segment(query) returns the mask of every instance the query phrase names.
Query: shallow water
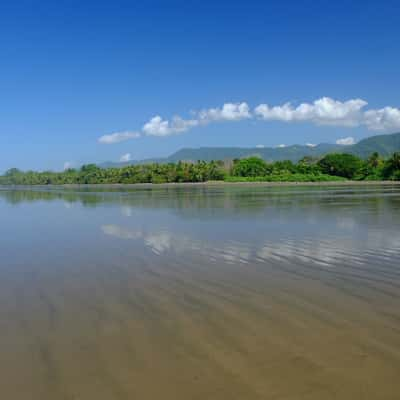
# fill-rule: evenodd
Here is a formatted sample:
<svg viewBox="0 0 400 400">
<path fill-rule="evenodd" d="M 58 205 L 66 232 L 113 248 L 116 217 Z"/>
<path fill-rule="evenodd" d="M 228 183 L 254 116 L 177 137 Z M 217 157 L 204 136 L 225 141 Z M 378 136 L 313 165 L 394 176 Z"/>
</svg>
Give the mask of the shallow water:
<svg viewBox="0 0 400 400">
<path fill-rule="evenodd" d="M 168 400 L 207 399 L 301 399 L 400 399 L 400 187 L 382 186 L 334 187 L 269 187 L 260 185 L 162 188 L 103 192 L 50 189 L 22 190 L 0 189 L 0 395 L 6 400 L 94 400 L 163 399 Z"/>
</svg>

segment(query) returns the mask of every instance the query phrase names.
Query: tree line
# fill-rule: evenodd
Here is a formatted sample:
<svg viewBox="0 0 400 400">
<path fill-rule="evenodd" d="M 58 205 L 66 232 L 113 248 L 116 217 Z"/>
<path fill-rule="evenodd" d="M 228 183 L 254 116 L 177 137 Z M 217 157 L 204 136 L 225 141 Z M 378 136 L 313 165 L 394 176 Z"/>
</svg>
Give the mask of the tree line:
<svg viewBox="0 0 400 400">
<path fill-rule="evenodd" d="M 0 177 L 0 184 L 7 185 L 36 185 L 95 184 L 173 183 L 186 182 L 229 181 L 301 181 L 305 182 L 345 180 L 400 180 L 400 153 L 395 153 L 390 157 L 385 159 L 380 157 L 378 153 L 374 153 L 365 160 L 350 154 L 335 153 L 326 155 L 320 158 L 305 157 L 296 163 L 285 161 L 267 162 L 257 157 L 252 157 L 227 161 L 214 161 L 182 162 L 162 164 L 158 163 L 126 166 L 118 168 L 101 168 L 94 164 L 83 165 L 80 169 L 68 169 L 62 172 L 44 171 L 45 172 L 25 171 L 13 168 Z"/>
</svg>

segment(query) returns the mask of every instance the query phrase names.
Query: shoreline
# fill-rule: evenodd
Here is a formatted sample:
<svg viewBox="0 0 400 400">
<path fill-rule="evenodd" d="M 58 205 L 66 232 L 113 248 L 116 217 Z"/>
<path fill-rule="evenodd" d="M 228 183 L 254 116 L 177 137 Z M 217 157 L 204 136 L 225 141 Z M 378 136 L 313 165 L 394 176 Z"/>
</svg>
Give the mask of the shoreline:
<svg viewBox="0 0 400 400">
<path fill-rule="evenodd" d="M 117 189 L 130 188 L 145 189 L 191 187 L 205 187 L 228 186 L 261 186 L 266 187 L 303 186 L 312 186 L 316 187 L 321 186 L 341 186 L 345 187 L 356 186 L 400 186 L 400 181 L 334 181 L 312 182 L 267 182 L 263 181 L 255 182 L 236 182 L 214 181 L 208 181 L 206 182 L 190 182 L 168 183 L 162 183 L 158 184 L 150 183 L 120 184 L 76 184 L 54 185 L 0 185 L 0 190 L 9 189 L 17 190 L 20 189 L 81 189 L 86 188 L 90 189 L 94 188 L 101 189 Z"/>
</svg>

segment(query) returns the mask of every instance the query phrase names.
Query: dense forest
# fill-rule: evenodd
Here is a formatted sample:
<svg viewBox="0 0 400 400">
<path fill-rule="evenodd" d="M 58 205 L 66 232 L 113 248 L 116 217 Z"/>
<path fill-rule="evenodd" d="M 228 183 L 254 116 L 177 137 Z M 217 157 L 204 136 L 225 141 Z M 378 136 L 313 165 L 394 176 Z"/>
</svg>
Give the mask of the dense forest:
<svg viewBox="0 0 400 400">
<path fill-rule="evenodd" d="M 385 159 L 374 153 L 365 160 L 351 154 L 333 154 L 325 155 L 321 158 L 305 157 L 296 163 L 289 161 L 278 161 L 269 163 L 257 157 L 252 157 L 227 161 L 214 161 L 182 162 L 162 164 L 157 163 L 138 165 L 131 165 L 119 168 L 101 168 L 94 164 L 85 165 L 78 169 L 69 169 L 62 172 L 44 171 L 46 172 L 22 171 L 14 168 L 7 171 L 0 179 L 0 184 L 7 185 L 35 185 L 90 184 L 102 184 L 165 183 L 188 182 L 225 181 L 231 182 L 250 181 L 283 182 L 310 182 L 344 180 L 400 180 L 400 153 L 396 153 Z"/>
</svg>

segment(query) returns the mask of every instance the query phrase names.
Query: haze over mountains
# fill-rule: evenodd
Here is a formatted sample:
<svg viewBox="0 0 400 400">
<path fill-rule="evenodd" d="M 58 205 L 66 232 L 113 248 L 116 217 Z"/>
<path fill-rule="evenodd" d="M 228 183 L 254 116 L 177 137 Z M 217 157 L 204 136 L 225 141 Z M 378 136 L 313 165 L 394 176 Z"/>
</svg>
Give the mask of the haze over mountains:
<svg viewBox="0 0 400 400">
<path fill-rule="evenodd" d="M 349 153 L 365 158 L 374 152 L 378 152 L 381 156 L 385 157 L 390 155 L 395 152 L 400 151 L 400 133 L 372 136 L 362 140 L 354 145 L 346 145 L 322 143 L 315 146 L 305 145 L 293 145 L 273 148 L 269 147 L 265 147 L 261 148 L 257 147 L 250 148 L 236 147 L 214 147 L 184 148 L 165 158 L 159 158 L 139 160 L 133 160 L 125 162 L 107 162 L 100 165 L 102 167 L 121 167 L 127 165 L 139 164 L 156 162 L 161 163 L 204 160 L 204 161 L 232 159 L 253 156 L 258 156 L 267 161 L 289 160 L 296 162 L 305 156 L 310 156 L 319 157 L 325 154 L 334 152 Z"/>
</svg>

